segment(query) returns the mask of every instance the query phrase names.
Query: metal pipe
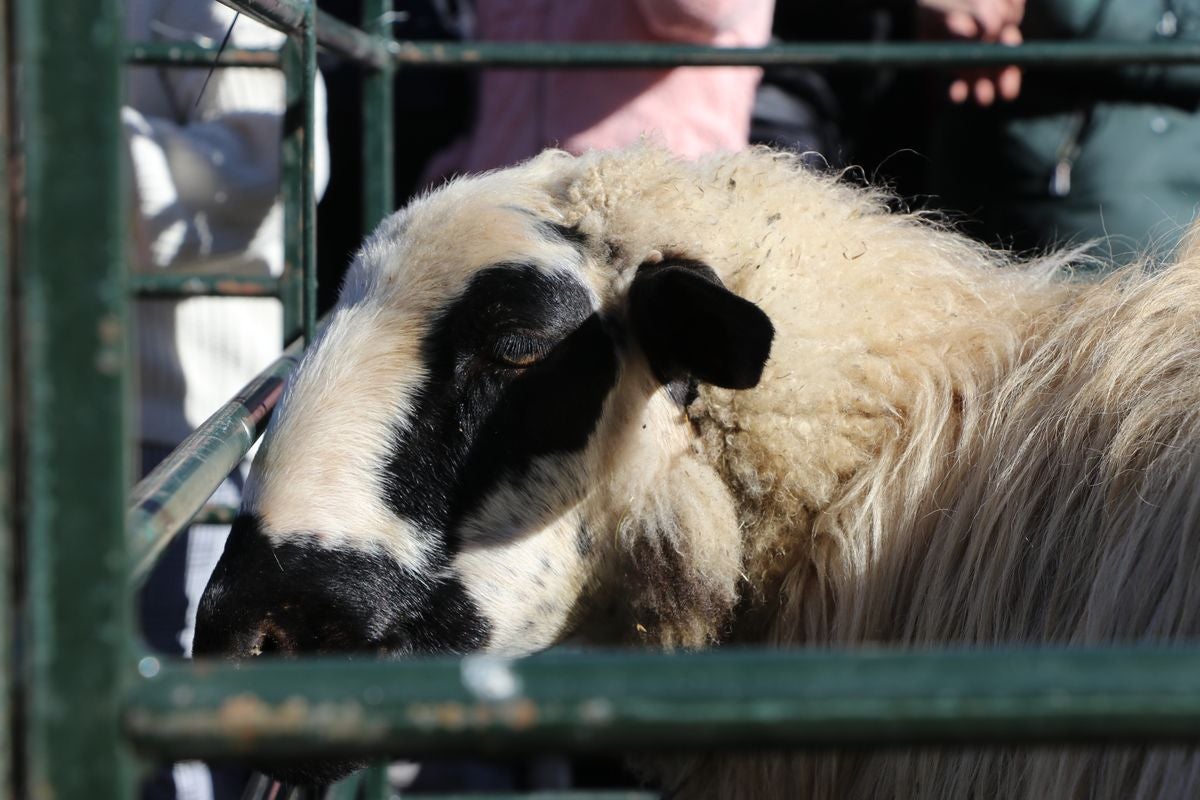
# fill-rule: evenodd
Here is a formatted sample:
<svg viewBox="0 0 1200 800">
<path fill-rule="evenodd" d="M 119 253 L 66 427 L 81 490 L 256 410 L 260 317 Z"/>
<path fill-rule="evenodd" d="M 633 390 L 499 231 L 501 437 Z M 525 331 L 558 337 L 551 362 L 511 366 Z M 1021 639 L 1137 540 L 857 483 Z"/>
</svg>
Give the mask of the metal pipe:
<svg viewBox="0 0 1200 800">
<path fill-rule="evenodd" d="M 304 106 L 311 101 L 311 91 L 306 90 L 303 43 L 290 38 L 282 48 L 286 108 L 295 110 L 285 117 L 285 125 L 282 135 L 280 162 L 280 189 L 284 212 L 283 236 L 284 260 L 280 283 L 280 298 L 283 308 L 282 341 L 287 343 L 304 334 L 305 290 L 304 284 L 306 197 L 304 164 L 307 138 L 311 131 L 305 127 L 309 116 Z"/>
<path fill-rule="evenodd" d="M 354 61 L 378 68 L 386 66 L 390 59 L 389 49 L 384 41 L 340 20 L 325 12 L 316 11 L 315 15 L 317 43 L 321 48 Z M 271 27 L 296 37 L 302 36 L 306 25 L 306 8 L 308 4 L 299 0 L 218 0 L 225 5 L 244 13 Z"/>
<path fill-rule="evenodd" d="M 1200 647 L 1174 649 L 792 652 L 721 651 L 670 655 L 643 653 L 549 653 L 515 662 L 481 656 L 393 661 L 309 659 L 297 661 L 253 660 L 236 664 L 143 660 L 143 679 L 128 698 L 123 719 L 126 733 L 143 754 L 160 758 L 275 756 L 408 756 L 454 752 L 483 756 L 543 752 L 605 752 L 861 745 L 1149 741 L 1200 742 Z"/>
<path fill-rule="evenodd" d="M 317 323 L 317 307 L 316 223 L 317 205 L 315 185 L 315 133 L 316 129 L 315 94 L 317 67 L 317 35 L 315 23 L 316 0 L 310 0 L 305 6 L 305 19 L 300 54 L 303 123 L 299 167 L 301 186 L 301 273 L 303 281 L 303 333 L 306 344 L 312 344 Z"/>
<path fill-rule="evenodd" d="M 800 43 L 773 45 L 761 48 L 722 48 L 677 44 L 555 42 L 496 43 L 420 42 L 406 41 L 388 44 L 398 64 L 408 67 L 463 69 L 498 67 L 524 69 L 571 69 L 604 67 L 669 68 L 678 66 L 801 65 L 819 67 L 872 68 L 933 68 L 1014 65 L 1052 69 L 1074 69 L 1136 64 L 1200 64 L 1200 43 L 1179 41 L 1132 44 L 1091 42 L 1037 41 L 1014 47 L 991 44 L 939 43 Z"/>
<path fill-rule="evenodd" d="M 405 792 L 402 800 L 661 800 L 663 794 L 645 790 L 581 790 L 541 790 L 533 792 L 489 792 L 485 794 L 465 792 L 460 794 L 446 793 L 427 794 Z M 324 800 L 335 800 L 328 797 Z"/>
<path fill-rule="evenodd" d="M 219 0 L 222 4 L 247 15 L 270 27 L 274 28 L 290 35 L 298 35 L 304 26 L 306 1 L 302 0 Z"/>
<path fill-rule="evenodd" d="M 0 193 L 0 321 L 0 353 L 3 360 L 4 379 L 0 379 L 0 725 L 4 731 L 14 732 L 13 702 L 18 696 L 14 691 L 17 675 L 13 646 L 18 640 L 13 636 L 16 620 L 14 556 L 20 552 L 16 545 L 13 502 L 15 498 L 14 469 L 17 463 L 16 436 L 14 425 L 11 336 L 12 319 L 12 262 L 13 246 L 11 205 L 12 188 Z M 0 796 L 16 797 L 13 783 L 16 748 L 0 746 Z M 0 0 L 0 63 L 9 64 L 9 29 L 10 11 L 7 0 Z M 5 113 L 0 119 L 0 149 L 10 154 L 10 113 Z M 10 109 L 9 83 L 0 80 L 0 108 Z M 9 158 L 0 161 L 0 184 L 9 188 Z"/>
<path fill-rule="evenodd" d="M 394 91 L 395 65 L 389 62 L 388 67 L 363 75 L 363 132 L 362 155 L 363 233 L 370 233 L 383 218 L 395 209 L 395 170 Z M 389 36 L 390 24 L 385 21 L 392 9 L 392 0 L 364 0 L 363 16 L 365 29 L 382 36 Z"/>
<path fill-rule="evenodd" d="M 196 430 L 130 492 L 126 518 L 126 536 L 132 583 L 137 584 L 145 577 L 159 552 L 201 509 L 220 483 L 241 461 L 262 432 L 282 390 L 284 380 L 299 360 L 303 343 L 297 340 L 278 359 Z"/>
</svg>

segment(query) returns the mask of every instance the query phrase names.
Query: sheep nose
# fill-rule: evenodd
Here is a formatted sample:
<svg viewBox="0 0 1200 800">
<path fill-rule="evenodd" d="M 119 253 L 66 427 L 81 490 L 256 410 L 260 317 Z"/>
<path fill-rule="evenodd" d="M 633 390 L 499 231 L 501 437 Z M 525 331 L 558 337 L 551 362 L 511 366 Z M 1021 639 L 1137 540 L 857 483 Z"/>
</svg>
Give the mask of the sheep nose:
<svg viewBox="0 0 1200 800">
<path fill-rule="evenodd" d="M 275 657 L 296 657 L 306 649 L 303 644 L 306 636 L 302 623 L 291 623 L 278 619 L 271 611 L 256 619 L 239 614 L 213 613 L 198 616 L 192 654 L 196 657 L 223 657 L 237 660 L 262 656 Z"/>
<path fill-rule="evenodd" d="M 261 655 L 292 656 L 300 651 L 306 635 L 303 616 L 296 613 L 293 604 L 288 601 L 287 590 L 276 579 L 277 561 L 270 544 L 262 534 L 255 515 L 243 514 L 236 519 L 221 557 L 201 598 L 197 612 L 192 655 L 242 659 Z"/>
<path fill-rule="evenodd" d="M 218 657 L 241 659 L 263 656 L 294 657 L 304 652 L 308 634 L 302 621 L 286 617 L 282 619 L 273 611 L 254 613 L 238 613 L 244 609 L 214 608 L 211 605 L 198 615 L 193 643 L 193 656 L 198 657 Z"/>
</svg>

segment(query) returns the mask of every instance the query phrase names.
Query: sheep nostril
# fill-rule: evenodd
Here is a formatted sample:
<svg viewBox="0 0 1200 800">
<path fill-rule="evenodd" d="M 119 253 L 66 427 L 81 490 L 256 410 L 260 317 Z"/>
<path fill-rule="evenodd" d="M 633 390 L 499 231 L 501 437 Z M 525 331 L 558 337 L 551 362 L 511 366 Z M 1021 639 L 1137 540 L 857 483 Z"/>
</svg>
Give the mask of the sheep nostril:
<svg viewBox="0 0 1200 800">
<path fill-rule="evenodd" d="M 295 655 L 297 650 L 293 640 L 284 629 L 271 620 L 266 620 L 260 626 L 254 637 L 248 651 L 250 656 L 288 656 Z"/>
<path fill-rule="evenodd" d="M 265 634 L 260 644 L 259 651 L 259 655 L 268 655 L 277 654 L 283 652 L 283 648 L 277 638 L 269 634 Z"/>
</svg>

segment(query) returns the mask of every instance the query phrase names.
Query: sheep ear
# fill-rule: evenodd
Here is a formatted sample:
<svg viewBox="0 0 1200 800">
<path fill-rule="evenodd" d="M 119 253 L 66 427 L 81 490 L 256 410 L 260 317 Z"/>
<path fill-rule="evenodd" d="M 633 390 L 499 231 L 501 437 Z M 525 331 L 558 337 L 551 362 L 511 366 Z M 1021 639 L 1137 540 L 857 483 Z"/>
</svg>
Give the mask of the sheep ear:
<svg viewBox="0 0 1200 800">
<path fill-rule="evenodd" d="M 665 384 L 681 380 L 694 380 L 730 389 L 746 389 L 757 385 L 769 355 L 774 329 L 767 315 L 755 305 L 727 290 L 712 268 L 700 262 L 679 259 L 643 263 L 636 273 L 629 292 L 630 316 L 633 330 L 657 378 Z"/>
</svg>

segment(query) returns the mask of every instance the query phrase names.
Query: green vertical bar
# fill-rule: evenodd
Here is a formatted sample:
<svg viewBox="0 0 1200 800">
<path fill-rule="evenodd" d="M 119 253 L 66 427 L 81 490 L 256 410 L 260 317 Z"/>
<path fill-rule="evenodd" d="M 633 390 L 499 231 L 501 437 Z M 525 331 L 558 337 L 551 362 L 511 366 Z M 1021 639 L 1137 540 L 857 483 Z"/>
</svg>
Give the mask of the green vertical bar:
<svg viewBox="0 0 1200 800">
<path fill-rule="evenodd" d="M 359 800 L 364 784 L 364 771 L 358 771 L 329 786 L 320 800 Z"/>
<path fill-rule="evenodd" d="M 132 788 L 130 762 L 118 728 L 119 697 L 128 674 L 125 669 L 131 621 L 124 555 L 124 495 L 130 484 L 126 382 L 128 321 L 123 247 L 127 212 L 122 180 L 120 0 L 17 0 L 18 96 L 24 163 L 24 209 L 20 220 L 18 296 L 22 430 L 26 436 L 20 460 L 27 605 L 23 659 L 24 781 L 28 798 L 62 800 L 130 797 Z"/>
<path fill-rule="evenodd" d="M 317 278 L 316 261 L 316 204 L 315 181 L 315 105 L 314 98 L 317 67 L 316 0 L 308 0 L 305 9 L 305 24 L 302 44 L 304 131 L 302 139 L 301 164 L 302 185 L 301 196 L 303 205 L 302 226 L 302 267 L 304 279 L 304 335 L 306 344 L 311 343 L 316 329 Z"/>
<path fill-rule="evenodd" d="M 315 0 L 307 0 L 305 6 L 304 27 L 300 38 L 290 37 L 284 46 L 282 63 L 286 87 L 287 109 L 282 147 L 281 181 L 285 208 L 284 241 L 285 261 L 281 295 L 284 307 L 284 343 L 288 343 L 302 333 L 309 342 L 315 331 L 316 309 L 316 251 L 315 144 L 313 136 L 315 118 L 314 97 L 316 73 L 316 51 Z"/>
<path fill-rule="evenodd" d="M 304 71 L 303 46 L 290 36 L 282 48 L 282 68 L 285 79 L 286 108 L 281 155 L 281 189 L 284 205 L 284 261 L 280 295 L 283 306 L 283 335 L 285 346 L 303 333 L 304 282 L 303 277 L 304 249 L 304 190 L 302 184 L 303 156 L 306 132 L 304 124 Z"/>
<path fill-rule="evenodd" d="M 388 762 L 384 761 L 373 765 L 365 772 L 362 793 L 363 800 L 388 800 L 391 794 L 388 778 Z"/>
<path fill-rule="evenodd" d="M 0 726 L 0 730 L 11 732 L 10 686 L 10 644 L 14 621 L 12 614 L 12 560 L 13 554 L 11 440 L 12 431 L 11 390 L 12 363 L 9 342 L 9 326 L 11 322 L 9 295 L 11 289 L 9 263 L 11 240 L 9 233 L 10 217 L 8 164 L 9 120 L 9 96 L 7 80 L 0 80 L 0 188 L 0 262 L 0 364 L 0 455 Z M 11 751 L 9 746 L 0 744 L 0 797 L 13 797 Z M 8 65 L 8 0 L 0 0 L 0 64 Z"/>
<path fill-rule="evenodd" d="M 363 93 L 363 214 L 364 232 L 369 232 L 395 207 L 394 186 L 394 101 L 393 88 L 395 69 L 390 61 L 387 67 L 367 72 L 364 78 Z M 364 0 L 364 13 L 363 28 L 367 32 L 391 39 L 390 14 L 393 0 Z"/>
<path fill-rule="evenodd" d="M 381 762 L 362 771 L 357 772 L 330 786 L 321 800 L 388 800 L 390 792 L 387 774 L 387 762 Z"/>
</svg>

